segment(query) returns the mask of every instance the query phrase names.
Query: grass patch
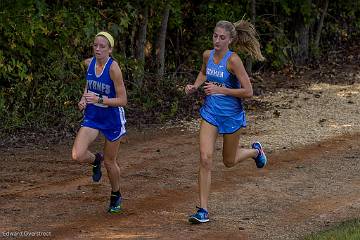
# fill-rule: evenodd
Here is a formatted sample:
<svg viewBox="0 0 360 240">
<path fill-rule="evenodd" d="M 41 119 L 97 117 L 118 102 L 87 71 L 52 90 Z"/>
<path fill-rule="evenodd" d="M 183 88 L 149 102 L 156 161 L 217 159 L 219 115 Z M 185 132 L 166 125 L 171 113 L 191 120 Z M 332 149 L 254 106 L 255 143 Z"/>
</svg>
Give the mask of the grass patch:
<svg viewBox="0 0 360 240">
<path fill-rule="evenodd" d="M 352 220 L 344 222 L 330 229 L 317 233 L 312 234 L 304 238 L 304 240 L 359 240 L 360 238 L 360 219 L 354 219 L 356 220 Z"/>
</svg>

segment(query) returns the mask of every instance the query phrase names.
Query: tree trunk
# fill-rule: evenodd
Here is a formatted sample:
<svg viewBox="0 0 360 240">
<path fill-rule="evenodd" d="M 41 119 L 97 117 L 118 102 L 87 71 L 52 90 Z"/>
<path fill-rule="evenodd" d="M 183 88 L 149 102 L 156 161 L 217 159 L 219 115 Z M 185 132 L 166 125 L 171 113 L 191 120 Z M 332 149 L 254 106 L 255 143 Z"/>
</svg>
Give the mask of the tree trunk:
<svg viewBox="0 0 360 240">
<path fill-rule="evenodd" d="M 169 2 L 167 2 L 162 16 L 161 28 L 158 37 L 156 54 L 157 58 L 158 75 L 162 77 L 164 75 L 165 57 L 165 47 L 166 37 L 168 18 L 169 18 L 170 6 Z"/>
<path fill-rule="evenodd" d="M 315 49 L 318 49 L 321 35 L 321 33 L 323 26 L 325 15 L 326 17 L 329 1 L 330 0 L 325 0 L 325 5 L 322 11 L 321 17 L 319 23 L 316 33 L 314 44 Z"/>
<path fill-rule="evenodd" d="M 256 11 L 256 0 L 251 0 L 251 22 L 255 27 Z M 247 57 L 246 60 L 246 70 L 248 74 L 248 75 L 252 75 L 252 61 L 251 57 Z"/>
<path fill-rule="evenodd" d="M 147 32 L 148 16 L 148 6 L 145 6 L 143 9 L 143 13 L 141 16 L 140 24 L 139 28 L 138 39 L 137 48 L 136 57 L 139 61 L 144 63 L 145 61 L 145 49 Z"/>
<path fill-rule="evenodd" d="M 141 88 L 143 85 L 144 78 L 144 74 L 145 68 L 144 70 L 145 62 L 145 50 L 147 33 L 148 17 L 148 7 L 146 4 L 143 9 L 143 12 L 140 18 L 138 37 L 136 49 L 136 58 L 139 62 L 139 74 L 136 78 L 136 82 L 138 87 Z"/>
<path fill-rule="evenodd" d="M 176 69 L 180 66 L 181 62 L 180 55 L 180 49 L 181 41 L 180 43 L 181 35 L 181 29 L 178 29 L 176 35 L 176 45 L 175 49 L 176 59 Z"/>
<path fill-rule="evenodd" d="M 305 64 L 308 59 L 309 55 L 309 25 L 307 25 L 303 22 L 301 22 L 298 28 L 298 51 L 296 57 L 296 62 L 299 64 Z"/>
<path fill-rule="evenodd" d="M 127 48 L 128 53 L 129 51 L 129 55 L 131 58 L 135 58 L 136 54 L 137 35 L 137 27 L 135 23 L 134 25 L 132 25 L 130 34 L 129 34 L 130 36 L 128 40 L 130 42 L 125 46 L 129 46 Z"/>
<path fill-rule="evenodd" d="M 306 63 L 309 57 L 309 36 L 310 26 L 309 24 L 305 22 L 304 16 L 301 14 L 300 10 L 298 10 L 297 17 L 297 26 L 295 31 L 295 35 L 297 40 L 297 44 L 296 63 L 301 65 Z M 307 4 L 311 4 L 311 0 L 307 0 Z"/>
</svg>

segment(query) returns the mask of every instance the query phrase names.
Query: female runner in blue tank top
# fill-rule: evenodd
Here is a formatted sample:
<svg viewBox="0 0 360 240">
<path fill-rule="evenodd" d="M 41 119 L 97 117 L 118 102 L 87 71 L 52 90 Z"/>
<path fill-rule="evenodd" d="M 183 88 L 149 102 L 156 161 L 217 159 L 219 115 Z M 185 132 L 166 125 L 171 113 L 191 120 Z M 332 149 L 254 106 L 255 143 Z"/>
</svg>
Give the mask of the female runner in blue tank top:
<svg viewBox="0 0 360 240">
<path fill-rule="evenodd" d="M 114 39 L 108 32 L 101 32 L 96 35 L 93 44 L 94 57 L 84 60 L 87 67 L 85 90 L 78 105 L 80 110 L 84 112 L 84 117 L 74 143 L 72 150 L 72 158 L 79 162 L 92 164 L 92 169 L 93 173 L 92 177 L 95 182 L 100 181 L 102 175 L 101 166 L 103 161 L 108 174 L 112 190 L 108 212 L 113 213 L 117 213 L 121 211 L 120 176 L 120 169 L 117 163 L 117 155 L 121 137 L 126 133 L 125 126 L 125 115 L 123 107 L 127 104 L 127 96 L 121 70 L 117 62 L 111 56 L 114 45 Z M 103 153 L 92 154 L 88 149 L 90 145 L 97 137 L 100 132 L 105 138 L 105 143 Z"/>
<path fill-rule="evenodd" d="M 226 167 L 233 167 L 238 163 L 247 159 L 254 159 L 258 168 L 264 167 L 267 161 L 260 142 L 253 142 L 251 149 L 243 149 L 239 148 L 240 129 L 246 126 L 245 112 L 243 108 L 241 99 L 251 97 L 253 93 L 251 82 L 240 58 L 236 53 L 229 50 L 230 43 L 243 49 L 253 57 L 258 60 L 264 60 L 263 56 L 261 55 L 259 42 L 256 38 L 256 32 L 252 25 L 246 21 L 241 20 L 233 24 L 227 21 L 220 21 L 217 23 L 213 33 L 213 50 L 206 50 L 203 54 L 203 64 L 194 84 L 185 86 L 185 92 L 188 94 L 195 92 L 203 83 L 206 96 L 205 101 L 200 111 L 202 119 L 200 127 L 200 145 L 199 190 L 200 206 L 195 214 L 189 216 L 189 221 L 193 223 L 203 223 L 209 221 L 208 206 L 208 199 L 210 191 L 211 179 L 211 172 L 216 139 L 218 134 L 223 134 L 223 162 Z"/>
</svg>

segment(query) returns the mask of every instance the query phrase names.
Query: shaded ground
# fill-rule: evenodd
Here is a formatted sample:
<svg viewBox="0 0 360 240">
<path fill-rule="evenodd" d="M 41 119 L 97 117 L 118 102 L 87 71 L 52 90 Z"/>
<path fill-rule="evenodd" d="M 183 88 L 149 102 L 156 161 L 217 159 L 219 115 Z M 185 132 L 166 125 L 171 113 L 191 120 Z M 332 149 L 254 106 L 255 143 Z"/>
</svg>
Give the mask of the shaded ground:
<svg viewBox="0 0 360 240">
<path fill-rule="evenodd" d="M 225 168 L 221 162 L 221 152 L 222 138 L 218 138 L 212 182 L 212 192 L 210 198 L 210 223 L 202 225 L 192 225 L 187 222 L 187 217 L 194 212 L 197 204 L 198 134 L 198 121 L 178 123 L 176 128 L 158 126 L 151 131 L 141 132 L 130 129 L 127 143 L 122 144 L 118 156 L 121 169 L 122 192 L 124 197 L 124 213 L 113 217 L 105 212 L 109 196 L 109 184 L 106 173 L 100 183 L 92 183 L 89 167 L 76 164 L 70 160 L 72 138 L 57 144 L 15 141 L 1 144 L 0 158 L 2 162 L 0 184 L 0 238 L 22 232 L 51 234 L 47 237 L 34 237 L 34 239 L 48 238 L 55 239 L 202 239 L 279 239 L 283 240 L 300 239 L 306 234 L 326 228 L 344 220 L 360 217 L 360 156 L 360 76 L 358 64 L 339 66 L 342 71 L 332 71 L 337 65 L 305 72 L 299 77 L 293 77 L 291 68 L 280 75 L 267 76 L 274 85 L 270 86 L 258 76 L 254 84 L 259 91 L 268 90 L 248 102 L 248 128 L 244 130 L 240 145 L 247 147 L 254 140 L 262 141 L 268 154 L 270 164 L 264 169 L 258 170 L 252 161 L 244 162 L 231 169 Z M 93 150 L 101 150 L 102 141 L 101 137 L 93 146 Z"/>
</svg>

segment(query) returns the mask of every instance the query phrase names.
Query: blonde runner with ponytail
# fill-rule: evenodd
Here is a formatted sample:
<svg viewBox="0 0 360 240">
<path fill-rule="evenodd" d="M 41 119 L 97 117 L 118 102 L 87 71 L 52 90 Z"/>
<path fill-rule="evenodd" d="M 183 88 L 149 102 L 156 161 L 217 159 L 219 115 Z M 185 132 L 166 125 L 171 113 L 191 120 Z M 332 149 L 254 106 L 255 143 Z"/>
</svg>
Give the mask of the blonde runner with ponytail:
<svg viewBox="0 0 360 240">
<path fill-rule="evenodd" d="M 246 21 L 242 20 L 233 23 L 222 20 L 217 23 L 214 29 L 212 37 L 213 44 L 213 48 L 203 52 L 203 62 L 199 73 L 194 83 L 186 85 L 185 90 L 186 94 L 194 93 L 202 84 L 206 95 L 205 100 L 200 110 L 201 121 L 200 128 L 200 158 L 198 182 L 199 194 L 199 204 L 195 213 L 188 217 L 189 222 L 194 223 L 205 223 L 210 221 L 208 203 L 211 186 L 211 174 L 217 135 L 223 134 L 223 148 L 222 159 L 225 166 L 229 168 L 234 166 L 240 162 L 250 159 L 255 162 L 257 168 L 263 168 L 267 163 L 267 159 L 262 146 L 258 141 L 253 142 L 249 148 L 239 148 L 239 142 L 242 131 L 241 129 L 247 126 L 245 111 L 242 100 L 253 96 L 253 91 L 250 79 L 245 69 L 241 59 L 237 53 L 229 49 L 230 43 L 236 51 L 241 51 L 257 60 L 263 61 L 264 57 L 261 53 L 258 35 L 253 25 Z"/>
</svg>

